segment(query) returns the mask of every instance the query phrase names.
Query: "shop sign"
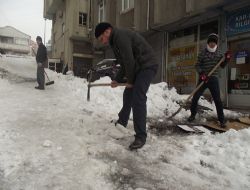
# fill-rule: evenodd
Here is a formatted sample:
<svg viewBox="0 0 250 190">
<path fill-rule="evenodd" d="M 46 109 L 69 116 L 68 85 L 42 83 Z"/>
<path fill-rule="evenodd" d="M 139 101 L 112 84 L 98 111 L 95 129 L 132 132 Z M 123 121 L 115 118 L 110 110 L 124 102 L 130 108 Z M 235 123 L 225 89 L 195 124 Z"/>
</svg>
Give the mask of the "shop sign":
<svg viewBox="0 0 250 190">
<path fill-rule="evenodd" d="M 177 87 L 182 87 L 195 86 L 196 84 L 196 71 L 194 66 L 197 60 L 197 50 L 196 45 L 192 45 L 190 46 L 182 47 L 178 48 L 170 49 L 169 57 L 168 76 L 168 82 L 174 86 Z"/>
<path fill-rule="evenodd" d="M 250 7 L 244 9 L 231 13 L 227 15 L 226 28 L 227 35 L 230 36 L 235 35 L 239 33 L 242 33 L 250 31 Z"/>
<path fill-rule="evenodd" d="M 246 59 L 249 55 L 248 51 L 238 51 L 235 55 L 236 60 L 236 64 L 245 64 L 246 63 Z"/>
</svg>

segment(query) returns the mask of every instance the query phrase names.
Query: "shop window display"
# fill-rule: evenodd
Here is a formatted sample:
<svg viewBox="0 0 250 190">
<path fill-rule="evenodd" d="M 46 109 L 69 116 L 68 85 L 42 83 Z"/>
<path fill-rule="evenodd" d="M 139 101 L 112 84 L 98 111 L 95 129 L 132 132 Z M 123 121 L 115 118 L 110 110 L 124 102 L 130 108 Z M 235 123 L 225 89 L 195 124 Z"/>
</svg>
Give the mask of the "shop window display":
<svg viewBox="0 0 250 190">
<path fill-rule="evenodd" d="M 250 39 L 244 39 L 240 40 L 234 41 L 229 42 L 229 48 L 232 52 L 233 56 L 229 64 L 228 72 L 228 80 L 229 80 L 228 84 L 228 88 L 229 94 L 241 94 L 250 95 Z"/>
</svg>

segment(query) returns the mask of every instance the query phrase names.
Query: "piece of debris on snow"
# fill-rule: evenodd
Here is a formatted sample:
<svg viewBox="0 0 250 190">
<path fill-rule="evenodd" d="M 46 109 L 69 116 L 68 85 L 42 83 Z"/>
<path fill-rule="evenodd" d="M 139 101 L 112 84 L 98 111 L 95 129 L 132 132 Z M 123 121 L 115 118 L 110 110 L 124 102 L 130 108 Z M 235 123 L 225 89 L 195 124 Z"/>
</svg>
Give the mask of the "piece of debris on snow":
<svg viewBox="0 0 250 190">
<path fill-rule="evenodd" d="M 51 147 L 52 146 L 52 142 L 49 140 L 45 140 L 43 144 L 43 147 Z"/>
</svg>

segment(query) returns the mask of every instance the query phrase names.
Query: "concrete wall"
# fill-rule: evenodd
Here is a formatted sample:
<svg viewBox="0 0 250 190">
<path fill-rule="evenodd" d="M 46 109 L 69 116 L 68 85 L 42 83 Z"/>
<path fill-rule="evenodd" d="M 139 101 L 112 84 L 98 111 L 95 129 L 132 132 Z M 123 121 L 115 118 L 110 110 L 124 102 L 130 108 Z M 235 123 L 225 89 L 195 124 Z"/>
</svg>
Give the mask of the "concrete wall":
<svg viewBox="0 0 250 190">
<path fill-rule="evenodd" d="M 202 10 L 202 9 L 214 7 L 218 6 L 224 2 L 226 1 L 224 0 L 208 0 L 210 1 L 206 0 L 191 0 L 195 2 L 193 3 L 194 9 L 194 11 Z M 189 0 L 185 0 L 187 1 Z"/>
<path fill-rule="evenodd" d="M 88 0 L 78 0 L 80 1 L 64 0 L 66 1 L 56 4 L 58 5 L 54 14 L 53 15 L 52 39 L 52 58 L 60 58 L 64 63 L 69 65 L 69 69 L 72 69 L 73 57 L 73 46 L 74 40 L 80 41 L 84 42 L 89 40 L 88 21 L 86 26 L 79 26 L 79 12 L 87 13 L 87 17 L 89 17 L 88 12 L 89 14 L 89 4 Z M 64 25 L 64 32 L 63 29 L 63 23 Z"/>
<path fill-rule="evenodd" d="M 147 20 L 148 0 L 137 0 L 136 2 L 135 0 L 134 15 L 134 20 L 135 30 L 138 31 L 146 31 L 147 29 Z"/>
<path fill-rule="evenodd" d="M 55 14 L 53 20 L 52 25 L 53 23 L 52 32 L 52 57 L 55 58 L 60 58 L 61 54 L 64 50 L 64 38 L 62 30 L 62 24 L 65 23 L 65 4 L 61 4 L 58 8 L 58 9 Z"/>
<path fill-rule="evenodd" d="M 122 1 L 120 1 L 118 0 L 116 4 L 116 26 L 119 27 L 123 28 L 134 29 L 134 8 L 128 9 L 130 10 L 122 11 Z"/>
<path fill-rule="evenodd" d="M 220 6 L 226 3 L 226 1 L 224 0 L 208 0 L 210 1 L 204 0 L 170 0 L 166 1 L 158 0 L 154 0 L 154 20 L 153 25 L 169 24 L 177 21 L 185 17 L 187 17 L 195 15 L 205 11 L 210 8 L 215 8 Z"/>
<path fill-rule="evenodd" d="M 89 7 L 88 0 L 86 0 L 72 1 L 68 0 L 69 6 L 70 8 L 68 9 L 70 13 L 68 14 L 72 16 L 72 17 L 68 19 L 71 19 L 73 26 L 72 25 L 72 30 L 70 34 L 70 36 L 77 37 L 88 37 L 88 32 L 87 27 L 89 26 L 80 26 L 79 23 L 79 12 L 86 13 L 88 14 L 88 7 Z M 87 16 L 88 17 L 90 15 L 87 15 Z"/>
<path fill-rule="evenodd" d="M 116 25 L 116 18 L 117 4 L 117 0 L 109 1 L 111 0 L 106 0 L 105 3 L 105 15 L 106 21 L 112 24 L 112 25 Z"/>
<path fill-rule="evenodd" d="M 171 0 L 165 1 L 159 0 L 155 0 L 154 3 L 154 25 L 163 24 L 163 23 L 166 24 L 177 21 L 178 20 L 184 16 L 186 12 L 186 5 L 185 0 Z"/>
</svg>

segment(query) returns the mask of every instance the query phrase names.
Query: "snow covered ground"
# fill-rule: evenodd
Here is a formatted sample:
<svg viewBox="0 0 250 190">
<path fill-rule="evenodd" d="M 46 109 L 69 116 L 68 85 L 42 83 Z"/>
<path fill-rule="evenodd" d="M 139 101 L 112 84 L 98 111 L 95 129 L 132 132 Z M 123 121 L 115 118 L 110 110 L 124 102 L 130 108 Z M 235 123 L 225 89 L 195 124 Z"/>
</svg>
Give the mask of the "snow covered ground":
<svg viewBox="0 0 250 190">
<path fill-rule="evenodd" d="M 91 89 L 91 100 L 87 103 L 87 84 L 85 80 L 68 75 L 62 75 L 47 70 L 51 79 L 55 81 L 55 85 L 47 86 L 45 91 L 39 91 L 34 89 L 35 84 L 36 64 L 33 57 L 11 57 L 1 56 L 0 61 L 0 172 L 0 190 L 101 190 L 146 190 L 182 190 L 186 189 L 199 190 L 224 189 L 245 190 L 250 189 L 250 153 L 249 149 L 250 141 L 250 129 L 245 129 L 237 132 L 232 130 L 222 134 L 214 134 L 190 135 L 172 132 L 160 135 L 149 129 L 148 142 L 141 150 L 131 152 L 127 148 L 134 136 L 127 136 L 118 140 L 114 139 L 111 135 L 114 131 L 111 120 L 116 118 L 122 103 L 122 96 L 123 88 L 96 87 Z M 177 101 L 187 97 L 178 95 L 174 89 L 168 89 L 165 82 L 151 86 L 148 95 L 148 117 L 152 120 L 172 124 L 165 119 L 179 108 Z M 175 119 L 181 122 L 188 117 L 189 111 L 182 110 Z M 216 112 L 205 112 L 200 118 L 216 116 Z M 226 111 L 226 117 L 239 117 L 238 113 Z M 202 99 L 201 104 L 214 109 L 213 105 Z M 132 121 L 129 122 L 129 130 L 133 133 Z M 103 78 L 100 82 L 108 82 L 109 78 Z M 166 130 L 170 127 L 166 124 Z"/>
</svg>

